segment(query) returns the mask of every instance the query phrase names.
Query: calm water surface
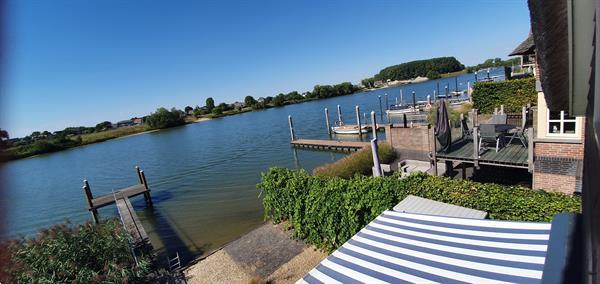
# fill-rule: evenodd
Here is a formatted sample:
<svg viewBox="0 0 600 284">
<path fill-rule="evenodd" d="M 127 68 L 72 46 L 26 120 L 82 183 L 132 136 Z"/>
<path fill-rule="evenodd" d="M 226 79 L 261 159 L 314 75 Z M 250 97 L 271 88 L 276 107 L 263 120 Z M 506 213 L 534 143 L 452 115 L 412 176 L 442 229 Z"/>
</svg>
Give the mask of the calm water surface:
<svg viewBox="0 0 600 284">
<path fill-rule="evenodd" d="M 141 197 L 133 198 L 134 204 L 155 247 L 172 255 L 177 251 L 186 261 L 216 248 L 259 226 L 263 221 L 263 213 L 256 185 L 260 180 L 260 173 L 273 166 L 310 169 L 342 158 L 344 154 L 292 149 L 289 144 L 287 116 L 292 114 L 297 137 L 328 140 L 323 109 L 329 108 L 333 120 L 337 103 L 342 106 L 344 120 L 348 123 L 355 123 L 354 105 L 359 105 L 364 112 L 379 111 L 378 95 L 388 94 L 390 105 L 403 89 L 405 101 L 411 100 L 409 93 L 415 90 L 420 101 L 433 92 L 439 81 L 442 92 L 447 82 L 454 91 L 455 78 L 447 78 L 423 83 L 282 107 L 237 115 L 160 131 L 117 139 L 8 163 L 4 167 L 7 183 L 4 203 L 7 208 L 8 237 L 34 234 L 37 229 L 66 220 L 76 223 L 90 220 L 81 187 L 83 178 L 89 180 L 93 193 L 97 195 L 108 193 L 113 189 L 129 186 L 138 182 L 134 168 L 137 164 L 145 171 L 152 193 L 154 208 L 146 208 Z M 116 207 L 109 206 L 100 210 L 101 218 L 115 217 Z M 473 74 L 458 76 L 459 89 L 466 89 L 467 81 L 473 81 Z M 333 139 L 359 139 L 355 137 L 334 136 Z M 502 70 L 493 70 L 492 75 L 501 74 Z"/>
</svg>

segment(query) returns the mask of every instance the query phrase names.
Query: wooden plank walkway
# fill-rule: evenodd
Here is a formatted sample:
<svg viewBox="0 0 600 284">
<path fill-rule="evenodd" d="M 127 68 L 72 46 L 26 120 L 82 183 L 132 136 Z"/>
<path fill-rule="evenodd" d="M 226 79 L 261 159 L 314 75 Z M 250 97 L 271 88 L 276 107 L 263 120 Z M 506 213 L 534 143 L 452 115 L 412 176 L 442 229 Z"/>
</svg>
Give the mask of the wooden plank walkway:
<svg viewBox="0 0 600 284">
<path fill-rule="evenodd" d="M 139 219 L 134 210 L 129 198 L 126 197 L 117 199 L 116 204 L 124 226 L 127 231 L 133 238 L 135 244 L 142 244 L 148 242 L 149 238 Z"/>
<path fill-rule="evenodd" d="M 522 168 L 528 168 L 528 149 L 519 144 L 512 144 L 501 148 L 497 153 L 494 149 L 490 149 L 480 154 L 478 161 L 480 164 L 484 164 Z M 456 143 L 452 145 L 452 151 L 449 153 L 445 153 L 437 152 L 435 157 L 439 160 L 474 162 L 474 146 L 472 141 L 468 141 L 470 142 Z"/>
<path fill-rule="evenodd" d="M 144 184 L 138 184 L 114 192 L 117 199 L 133 197 L 142 194 L 149 192 L 149 191 Z M 115 202 L 114 198 L 112 193 L 104 195 L 91 199 L 92 207 L 87 209 L 97 209 L 111 204 Z"/>
<path fill-rule="evenodd" d="M 348 141 L 326 140 L 296 139 L 296 140 L 291 141 L 291 144 L 296 147 L 310 148 L 314 149 L 327 150 L 350 151 L 357 151 L 361 149 L 367 147 L 371 147 L 369 142 Z"/>
</svg>

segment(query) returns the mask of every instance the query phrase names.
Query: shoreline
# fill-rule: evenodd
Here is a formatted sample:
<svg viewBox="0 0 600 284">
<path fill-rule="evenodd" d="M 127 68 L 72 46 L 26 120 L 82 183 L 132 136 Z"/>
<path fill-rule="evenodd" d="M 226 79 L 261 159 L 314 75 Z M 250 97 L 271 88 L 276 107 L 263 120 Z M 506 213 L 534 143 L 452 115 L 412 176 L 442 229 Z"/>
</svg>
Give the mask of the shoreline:
<svg viewBox="0 0 600 284">
<path fill-rule="evenodd" d="M 25 156 L 12 159 L 6 156 L 3 157 L 5 162 L 8 162 L 33 158 L 40 156 L 59 152 L 67 150 L 90 145 L 100 143 L 111 140 L 122 139 L 134 136 L 156 132 L 166 129 L 173 128 L 172 126 L 168 128 L 156 129 L 143 129 L 138 132 L 128 133 L 123 135 L 112 137 L 104 138 L 106 139 L 100 138 L 100 139 L 65 148 L 47 152 L 34 154 L 34 155 Z M 187 121 L 183 124 L 177 126 L 184 126 L 189 124 L 203 122 L 211 120 L 213 118 L 203 117 L 197 119 L 193 121 Z M 4 152 L 0 152 L 1 155 Z M 78 136 L 81 137 L 81 135 Z"/>
</svg>

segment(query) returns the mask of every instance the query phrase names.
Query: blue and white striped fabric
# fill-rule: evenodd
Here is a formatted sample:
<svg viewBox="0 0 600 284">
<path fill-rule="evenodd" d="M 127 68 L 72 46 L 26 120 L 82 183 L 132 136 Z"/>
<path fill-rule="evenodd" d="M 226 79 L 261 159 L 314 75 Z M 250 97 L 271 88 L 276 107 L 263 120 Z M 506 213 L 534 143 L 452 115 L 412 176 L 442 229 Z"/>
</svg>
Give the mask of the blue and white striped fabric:
<svg viewBox="0 0 600 284">
<path fill-rule="evenodd" d="M 551 226 L 549 223 L 518 222 L 470 219 L 424 215 L 386 211 L 370 223 L 341 247 L 296 283 L 490 283 L 537 283 L 541 281 Z"/>
</svg>

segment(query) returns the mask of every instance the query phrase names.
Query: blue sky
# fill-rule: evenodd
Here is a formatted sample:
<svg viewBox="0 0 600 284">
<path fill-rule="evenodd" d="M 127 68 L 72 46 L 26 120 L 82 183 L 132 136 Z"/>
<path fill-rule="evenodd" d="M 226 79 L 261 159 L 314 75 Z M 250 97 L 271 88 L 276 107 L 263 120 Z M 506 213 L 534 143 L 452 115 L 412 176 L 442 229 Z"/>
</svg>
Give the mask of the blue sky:
<svg viewBox="0 0 600 284">
<path fill-rule="evenodd" d="M 241 100 L 248 94 L 256 97 L 274 95 L 282 92 L 311 90 L 315 84 L 333 84 L 345 81 L 357 82 L 376 73 L 384 67 L 407 61 L 442 56 L 454 56 L 466 65 L 473 65 L 493 57 L 504 57 L 527 36 L 529 29 L 529 15 L 525 0 L 467 1 L 177 1 L 56 0 L 49 1 L 12 0 L 8 2 L 7 35 L 7 73 L 1 118 L 12 137 L 24 136 L 35 130 L 59 130 L 69 126 L 92 125 L 105 120 L 115 121 L 148 114 L 158 107 L 178 107 L 202 105 L 207 97 L 212 96 L 217 103 Z"/>
</svg>

